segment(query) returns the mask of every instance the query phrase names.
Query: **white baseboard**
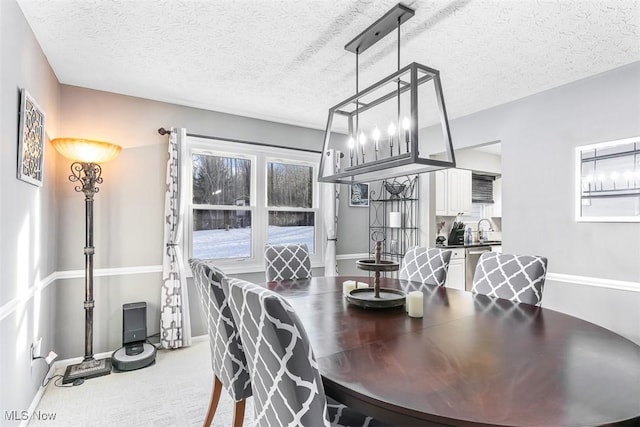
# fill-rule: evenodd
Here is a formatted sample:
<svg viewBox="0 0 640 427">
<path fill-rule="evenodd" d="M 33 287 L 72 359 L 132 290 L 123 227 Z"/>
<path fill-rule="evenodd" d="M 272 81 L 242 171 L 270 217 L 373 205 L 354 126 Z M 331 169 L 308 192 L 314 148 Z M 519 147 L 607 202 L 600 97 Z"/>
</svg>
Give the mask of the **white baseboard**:
<svg viewBox="0 0 640 427">
<path fill-rule="evenodd" d="M 45 392 L 46 388 L 42 386 L 42 383 L 48 383 L 58 369 L 66 369 L 67 366 L 79 363 L 83 361 L 84 357 L 77 357 L 75 358 L 65 359 L 53 362 L 49 367 L 49 369 L 35 395 L 28 409 L 28 414 L 34 414 Z M 93 355 L 97 359 L 108 357 L 111 357 L 112 352 L 108 351 Z M 25 427 L 29 424 L 29 419 L 25 420 L 22 420 L 19 426 L 21 427 Z"/>
<path fill-rule="evenodd" d="M 34 414 L 39 403 L 46 389 L 40 385 L 28 409 L 28 414 Z M 55 361 L 49 368 L 42 383 L 47 383 L 54 374 L 57 368 L 55 367 L 56 363 Z M 19 426 L 21 427 L 25 427 L 29 424 L 29 419 L 25 420 L 22 420 Z"/>
</svg>

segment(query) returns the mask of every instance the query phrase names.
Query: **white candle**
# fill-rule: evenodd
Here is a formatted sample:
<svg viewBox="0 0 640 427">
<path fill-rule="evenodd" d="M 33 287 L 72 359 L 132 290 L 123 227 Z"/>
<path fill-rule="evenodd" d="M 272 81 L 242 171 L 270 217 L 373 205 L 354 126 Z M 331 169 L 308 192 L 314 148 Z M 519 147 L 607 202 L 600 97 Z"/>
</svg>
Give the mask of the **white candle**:
<svg viewBox="0 0 640 427">
<path fill-rule="evenodd" d="M 395 127 L 393 123 L 391 123 L 388 128 L 389 141 L 390 151 L 390 155 L 393 156 L 393 140 L 395 132 Z"/>
<path fill-rule="evenodd" d="M 376 126 L 374 130 L 372 135 L 374 140 L 375 156 L 375 160 L 379 159 L 378 158 L 379 144 L 380 132 L 377 126 Z"/>
<path fill-rule="evenodd" d="M 353 166 L 353 159 L 354 151 L 355 141 L 352 136 L 348 141 L 349 149 L 350 162 L 350 166 Z"/>
<path fill-rule="evenodd" d="M 423 293 L 419 291 L 412 291 L 407 294 L 406 298 L 407 312 L 410 317 L 419 318 L 423 317 Z"/>
<path fill-rule="evenodd" d="M 390 217 L 389 226 L 392 228 L 401 228 L 402 220 L 402 214 L 399 212 L 390 212 Z"/>
<path fill-rule="evenodd" d="M 356 287 L 357 288 L 367 288 L 371 286 L 367 283 L 363 282 L 357 282 Z"/>
<path fill-rule="evenodd" d="M 410 121 L 406 116 L 403 120 L 403 127 L 405 131 L 405 140 L 407 148 L 407 152 L 409 151 L 410 135 L 409 131 L 410 127 Z"/>
<path fill-rule="evenodd" d="M 345 295 L 349 294 L 350 291 L 354 289 L 356 289 L 357 285 L 355 281 L 351 280 L 346 280 L 348 281 L 343 282 L 343 294 Z"/>
</svg>

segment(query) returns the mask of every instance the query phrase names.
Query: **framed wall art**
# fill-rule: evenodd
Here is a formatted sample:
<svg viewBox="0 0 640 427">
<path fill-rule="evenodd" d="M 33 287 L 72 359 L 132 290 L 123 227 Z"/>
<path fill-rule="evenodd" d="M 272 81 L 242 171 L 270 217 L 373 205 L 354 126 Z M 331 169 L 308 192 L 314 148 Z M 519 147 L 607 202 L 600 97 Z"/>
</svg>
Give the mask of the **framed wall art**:
<svg viewBox="0 0 640 427">
<path fill-rule="evenodd" d="M 17 178 L 33 185 L 42 186 L 43 182 L 44 151 L 45 131 L 45 113 L 27 91 L 23 88 L 21 91 L 21 99 L 19 117 L 19 131 L 18 154 Z"/>
<path fill-rule="evenodd" d="M 365 183 L 350 184 L 349 201 L 349 206 L 360 207 L 369 207 L 369 184 Z"/>
</svg>

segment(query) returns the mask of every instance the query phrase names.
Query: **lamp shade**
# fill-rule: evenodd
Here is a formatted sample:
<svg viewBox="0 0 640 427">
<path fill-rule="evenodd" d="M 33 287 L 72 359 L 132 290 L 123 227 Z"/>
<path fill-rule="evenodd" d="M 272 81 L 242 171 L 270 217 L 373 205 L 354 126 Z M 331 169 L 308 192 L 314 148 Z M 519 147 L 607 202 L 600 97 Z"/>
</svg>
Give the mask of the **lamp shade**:
<svg viewBox="0 0 640 427">
<path fill-rule="evenodd" d="M 121 150 L 121 146 L 107 142 L 78 138 L 57 138 L 51 141 L 57 151 L 65 157 L 74 161 L 85 163 L 105 163 L 110 161 L 117 157 Z"/>
</svg>

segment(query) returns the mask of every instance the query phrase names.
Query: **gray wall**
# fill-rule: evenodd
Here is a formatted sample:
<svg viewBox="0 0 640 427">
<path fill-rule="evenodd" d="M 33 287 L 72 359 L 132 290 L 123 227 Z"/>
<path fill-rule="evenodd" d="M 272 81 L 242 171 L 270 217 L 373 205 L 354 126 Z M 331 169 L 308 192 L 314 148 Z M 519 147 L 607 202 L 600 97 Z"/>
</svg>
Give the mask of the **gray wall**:
<svg viewBox="0 0 640 427">
<path fill-rule="evenodd" d="M 103 165 L 104 181 L 95 199 L 95 269 L 131 268 L 162 265 L 163 218 L 166 164 L 168 137 L 157 134 L 158 127 L 186 127 L 189 133 L 209 135 L 295 147 L 322 150 L 323 131 L 252 119 L 71 86 L 61 85 L 61 135 L 90 137 L 114 142 L 124 147 L 118 159 Z M 148 305 L 148 333 L 158 333 L 161 273 L 143 273 L 99 277 L 94 282 L 96 296 L 94 350 L 98 352 L 113 350 L 121 346 L 121 304 L 137 301 L 146 301 Z M 83 200 L 67 180 L 68 162 L 60 156 L 57 176 L 60 205 L 58 227 L 61 237 L 57 263 L 59 271 L 82 270 L 84 266 Z M 56 290 L 60 308 L 57 312 L 57 329 L 60 333 L 57 351 L 66 358 L 81 355 L 83 350 L 82 318 L 84 293 L 81 274 L 58 282 Z M 188 279 L 193 335 L 207 334 L 193 282 Z M 241 275 L 247 280 L 264 281 L 264 274 Z M 322 269 L 315 272 L 321 276 Z"/>
<path fill-rule="evenodd" d="M 83 355 L 83 256 L 84 214 L 82 198 L 67 180 L 69 162 L 46 145 L 45 186 L 38 188 L 15 179 L 19 89 L 25 86 L 47 113 L 48 137 L 79 136 L 112 141 L 125 147 L 119 158 L 104 166 L 104 182 L 96 199 L 96 269 L 135 268 L 161 265 L 162 217 L 167 138 L 156 134 L 157 127 L 186 127 L 190 132 L 297 147 L 321 149 L 322 131 L 268 122 L 63 85 L 59 85 L 15 1 L 0 2 L 0 132 L 3 155 L 0 159 L 0 216 L 2 245 L 0 249 L 0 331 L 3 343 L 0 347 L 0 410 L 27 410 L 46 368 L 28 363 L 29 344 L 37 337 L 43 337 L 43 352 L 54 349 L 64 358 Z M 573 209 L 573 150 L 576 145 L 640 135 L 640 63 L 634 64 L 495 108 L 452 121 L 451 127 L 455 148 L 499 140 L 503 141 L 503 236 L 505 252 L 545 254 L 550 259 L 550 272 L 640 283 L 640 224 L 575 223 Z M 543 305 L 591 320 L 640 342 L 640 292 L 621 291 L 549 280 Z M 148 321 L 150 334 L 157 331 L 161 273 L 130 272 L 96 277 L 95 352 L 110 351 L 120 345 L 122 303 L 143 300 L 149 303 Z M 368 210 L 349 207 L 346 186 L 341 197 L 338 254 L 362 253 L 368 249 Z M 192 298 L 194 334 L 204 333 L 198 305 Z M 57 270 L 65 277 L 37 291 L 40 281 Z M 421 209 L 427 224 L 433 210 L 427 200 Z M 261 280 L 261 274 L 245 275 L 250 280 Z M 343 261 L 346 274 L 354 261 Z M 19 299 L 33 290 L 33 298 Z"/>
<path fill-rule="evenodd" d="M 589 320 L 614 330 L 640 343 L 640 230 L 640 223 L 576 223 L 574 210 L 575 184 L 574 148 L 580 145 L 640 135 L 640 61 L 623 67 L 452 121 L 451 128 L 456 148 L 498 140 L 502 141 L 503 202 L 503 249 L 505 253 L 538 254 L 548 257 L 550 273 L 635 282 L 639 288 L 634 291 L 625 291 L 548 281 L 543 305 Z"/>
<path fill-rule="evenodd" d="M 38 360 L 32 367 L 30 361 L 30 346 L 36 337 L 43 337 L 42 352 L 56 347 L 54 315 L 56 302 L 52 285 L 41 290 L 36 289 L 40 281 L 54 272 L 57 235 L 56 224 L 57 209 L 56 194 L 56 155 L 48 143 L 45 151 L 44 186 L 37 187 L 16 179 L 18 134 L 19 90 L 25 87 L 46 113 L 46 129 L 48 136 L 56 134 L 59 120 L 59 88 L 57 80 L 40 49 L 17 4 L 13 1 L 0 1 L 0 148 L 2 152 L 0 159 L 0 266 L 0 334 L 2 341 L 0 348 L 0 417 L 8 410 L 27 410 L 46 371 L 46 364 Z M 33 298 L 22 298 L 33 293 Z"/>
</svg>

